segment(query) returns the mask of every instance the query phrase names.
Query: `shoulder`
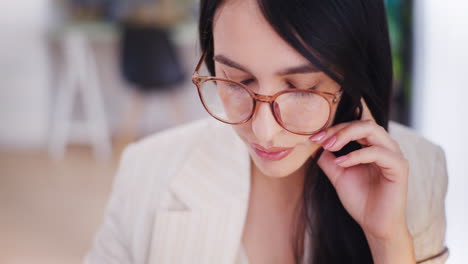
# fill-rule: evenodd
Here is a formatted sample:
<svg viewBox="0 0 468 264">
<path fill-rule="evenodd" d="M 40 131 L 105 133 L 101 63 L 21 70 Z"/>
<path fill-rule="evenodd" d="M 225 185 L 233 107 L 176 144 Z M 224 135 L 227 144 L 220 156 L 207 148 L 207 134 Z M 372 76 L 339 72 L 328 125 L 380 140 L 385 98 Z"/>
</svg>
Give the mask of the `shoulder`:
<svg viewBox="0 0 468 264">
<path fill-rule="evenodd" d="M 163 130 L 147 136 L 127 146 L 124 150 L 121 157 L 120 166 L 133 166 L 133 176 L 125 176 L 131 180 L 137 182 L 141 186 L 141 180 L 148 177 L 152 179 L 163 177 L 170 174 L 170 170 L 177 168 L 177 164 L 183 162 L 185 158 L 189 155 L 192 149 L 200 143 L 201 139 L 205 138 L 210 133 L 211 122 L 207 119 L 201 119 Z"/>
<path fill-rule="evenodd" d="M 390 122 L 389 127 L 389 134 L 399 145 L 405 157 L 410 163 L 410 181 L 415 178 L 425 177 L 419 180 L 426 181 L 430 179 L 428 178 L 432 176 L 431 180 L 436 182 L 426 184 L 431 184 L 440 183 L 440 181 L 447 181 L 447 174 L 435 173 L 435 168 L 445 166 L 445 155 L 443 149 L 439 146 L 428 140 L 410 128 L 395 122 Z"/>
<path fill-rule="evenodd" d="M 445 154 L 442 148 L 428 140 L 411 129 L 395 122 L 390 122 L 389 129 L 389 133 L 392 138 L 397 141 L 405 157 L 409 162 L 410 166 L 409 183 L 409 205 L 411 205 L 411 199 L 418 200 L 418 202 L 424 202 L 427 204 L 436 200 L 443 201 L 447 186 L 447 178 Z"/>
<path fill-rule="evenodd" d="M 426 154 L 432 154 L 443 150 L 439 146 L 433 143 L 422 136 L 412 129 L 394 121 L 390 121 L 389 126 L 389 132 L 390 136 L 396 140 L 400 145 L 403 149 L 401 151 L 408 152 L 411 150 L 416 150 L 420 151 L 422 150 L 426 150 L 429 152 Z"/>
<path fill-rule="evenodd" d="M 206 120 L 199 120 L 153 134 L 127 146 L 122 153 L 117 171 L 114 177 L 112 189 L 103 221 L 94 239 L 93 246 L 87 254 L 85 263 L 146 263 L 147 252 L 151 237 L 151 232 L 155 215 L 155 209 L 159 203 L 161 195 L 167 187 L 173 174 L 193 147 L 209 125 Z"/>
<path fill-rule="evenodd" d="M 446 163 L 444 150 L 439 146 L 428 140 L 410 128 L 395 122 L 390 122 L 389 127 L 389 134 L 399 145 L 405 157 L 410 162 L 410 175 L 409 182 L 410 192 L 417 192 L 422 195 L 429 191 L 429 189 L 436 188 L 440 188 L 440 192 L 436 195 L 443 195 L 447 186 L 447 182 Z"/>
<path fill-rule="evenodd" d="M 192 155 L 195 149 L 200 149 L 207 150 L 213 146 L 217 146 L 222 143 L 224 144 L 233 138 L 231 135 L 231 130 L 226 126 L 212 120 L 212 118 L 206 118 L 187 123 L 152 134 L 131 144 L 125 148 L 120 161 L 120 167 L 131 167 L 131 170 L 126 170 L 121 177 L 114 180 L 124 182 L 125 188 L 129 189 L 133 189 L 134 194 L 138 197 L 143 195 L 145 188 L 149 189 L 147 193 L 152 192 L 154 197 L 159 193 L 163 193 L 168 186 L 172 178 L 178 171 L 183 163 Z"/>
<path fill-rule="evenodd" d="M 418 260 L 433 255 L 441 251 L 445 246 L 445 230 L 446 226 L 445 211 L 445 200 L 447 189 L 448 179 L 445 156 L 443 149 L 439 146 L 424 138 L 411 129 L 395 122 L 390 122 L 389 127 L 389 133 L 392 138 L 397 141 L 405 157 L 409 161 L 410 169 L 408 184 L 407 209 L 407 218 L 408 226 L 413 236 L 415 245 L 415 250 Z"/>
<path fill-rule="evenodd" d="M 88 255 L 88 263 L 101 263 L 103 259 L 113 259 L 105 263 L 125 262 L 129 259 L 133 259 L 132 263 L 146 263 L 147 252 L 156 209 L 159 205 L 162 197 L 178 169 L 196 145 L 200 143 L 200 138 L 210 135 L 210 122 L 205 119 L 195 121 L 152 134 L 127 146 L 122 153 L 117 171 L 114 177 L 111 195 L 108 202 L 104 220 L 95 238 L 94 246 Z M 112 255 L 117 248 L 120 255 Z M 116 257 L 120 261 L 114 261 Z"/>
</svg>

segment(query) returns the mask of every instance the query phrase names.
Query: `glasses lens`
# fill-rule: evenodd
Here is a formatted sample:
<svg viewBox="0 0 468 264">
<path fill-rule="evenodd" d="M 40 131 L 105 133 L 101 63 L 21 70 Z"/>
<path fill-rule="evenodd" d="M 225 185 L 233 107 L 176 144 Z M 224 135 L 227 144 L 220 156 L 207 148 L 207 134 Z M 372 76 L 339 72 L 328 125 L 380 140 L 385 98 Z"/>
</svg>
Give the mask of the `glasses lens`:
<svg viewBox="0 0 468 264">
<path fill-rule="evenodd" d="M 330 113 L 330 109 L 328 101 L 320 95 L 315 93 L 301 92 L 284 93 L 278 97 L 275 102 L 274 109 L 276 115 L 285 128 L 293 132 L 302 133 L 311 133 L 320 129 L 325 126 L 329 118 Z"/>
<path fill-rule="evenodd" d="M 229 123 L 238 123 L 244 121 L 251 115 L 254 105 L 253 100 L 247 91 L 242 87 L 230 82 L 217 80 L 205 81 L 201 86 L 201 96 L 209 113 L 217 118 Z"/>
</svg>

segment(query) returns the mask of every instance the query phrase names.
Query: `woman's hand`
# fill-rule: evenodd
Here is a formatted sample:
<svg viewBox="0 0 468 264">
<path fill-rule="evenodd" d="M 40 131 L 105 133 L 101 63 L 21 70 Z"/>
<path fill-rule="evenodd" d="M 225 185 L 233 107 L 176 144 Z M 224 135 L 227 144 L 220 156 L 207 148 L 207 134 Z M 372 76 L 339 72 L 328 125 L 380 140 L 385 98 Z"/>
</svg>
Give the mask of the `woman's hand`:
<svg viewBox="0 0 468 264">
<path fill-rule="evenodd" d="M 405 211 L 406 207 L 407 187 L 409 168 L 408 162 L 404 157 L 397 143 L 389 135 L 384 128 L 378 125 L 373 118 L 364 102 L 362 120 L 339 124 L 311 137 L 311 140 L 321 145 L 324 149 L 318 163 L 335 188 L 342 204 L 348 212 L 360 225 L 367 237 L 374 259 L 375 263 L 383 263 L 389 261 L 393 263 L 414 263 L 412 239 L 407 228 Z M 357 141 L 363 148 L 337 158 L 332 152 L 338 151 L 351 141 Z M 407 248 L 409 262 L 400 262 L 393 258 L 393 253 L 403 255 Z"/>
</svg>

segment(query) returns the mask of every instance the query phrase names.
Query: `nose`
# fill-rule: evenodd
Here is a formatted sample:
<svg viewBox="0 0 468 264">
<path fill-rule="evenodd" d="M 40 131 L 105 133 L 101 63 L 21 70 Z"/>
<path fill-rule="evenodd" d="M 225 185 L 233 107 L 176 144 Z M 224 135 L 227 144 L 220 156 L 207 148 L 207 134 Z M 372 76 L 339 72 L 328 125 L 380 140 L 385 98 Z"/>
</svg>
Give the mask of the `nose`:
<svg viewBox="0 0 468 264">
<path fill-rule="evenodd" d="M 272 143 L 275 136 L 277 134 L 283 129 L 276 121 L 271 111 L 268 103 L 258 102 L 256 106 L 258 108 L 251 120 L 251 125 L 253 133 L 259 141 L 259 143 L 268 144 Z"/>
</svg>

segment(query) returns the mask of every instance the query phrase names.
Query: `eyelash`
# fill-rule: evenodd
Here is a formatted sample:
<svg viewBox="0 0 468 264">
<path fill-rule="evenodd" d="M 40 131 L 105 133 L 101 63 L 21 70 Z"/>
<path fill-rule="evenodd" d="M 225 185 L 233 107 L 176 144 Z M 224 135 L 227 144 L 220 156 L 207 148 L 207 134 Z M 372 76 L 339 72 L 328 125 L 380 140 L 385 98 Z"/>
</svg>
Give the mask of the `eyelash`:
<svg viewBox="0 0 468 264">
<path fill-rule="evenodd" d="M 287 82 L 288 86 L 290 86 L 292 88 L 296 88 L 296 86 L 295 86 L 290 82 L 289 81 Z"/>
<path fill-rule="evenodd" d="M 243 84 L 245 85 L 249 85 L 248 84 L 253 81 L 253 79 L 248 79 L 246 80 L 239 82 Z"/>
<path fill-rule="evenodd" d="M 251 78 L 243 81 L 238 82 L 240 83 L 247 86 L 250 82 L 255 81 L 253 80 L 255 79 Z M 289 87 L 294 89 L 295 88 L 297 87 L 295 86 L 290 82 L 288 80 L 287 83 Z M 316 89 L 316 85 L 313 86 L 309 88 L 306 89 L 310 90 L 314 90 Z M 229 77 L 223 69 L 223 71 L 224 75 L 229 79 L 230 79 Z"/>
<path fill-rule="evenodd" d="M 248 85 L 249 83 L 253 81 L 253 79 L 246 79 L 248 80 L 240 81 L 240 83 L 244 85 Z M 287 83 L 289 87 L 294 89 L 295 87 L 296 89 L 296 86 L 292 84 L 292 83 L 288 81 Z M 307 89 L 314 90 L 316 89 L 316 86 L 313 86 Z"/>
</svg>

